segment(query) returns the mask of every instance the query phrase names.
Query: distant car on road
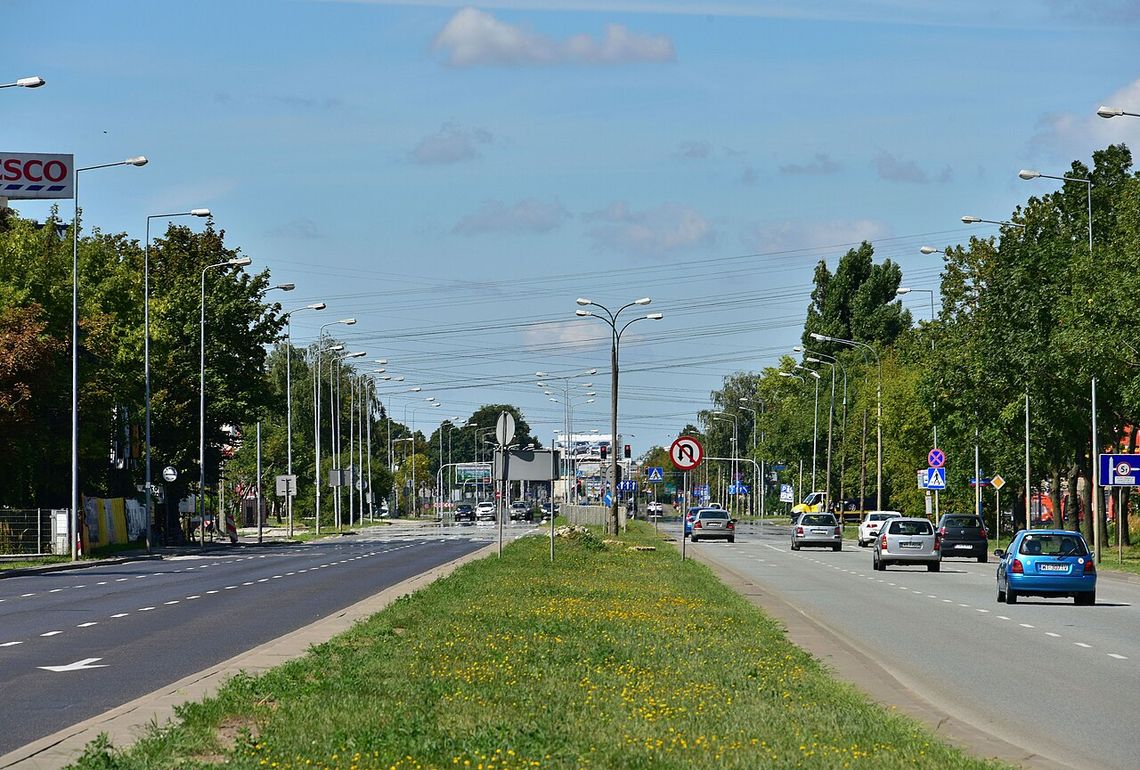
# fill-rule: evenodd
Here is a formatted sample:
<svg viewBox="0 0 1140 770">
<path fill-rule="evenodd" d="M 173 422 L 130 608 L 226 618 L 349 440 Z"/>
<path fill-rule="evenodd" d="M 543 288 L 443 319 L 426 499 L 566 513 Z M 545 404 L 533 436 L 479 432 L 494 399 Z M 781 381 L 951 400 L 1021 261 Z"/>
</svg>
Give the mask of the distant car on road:
<svg viewBox="0 0 1140 770">
<path fill-rule="evenodd" d="M 516 501 L 510 504 L 509 513 L 509 521 L 531 521 L 533 518 L 532 506 L 528 503 L 523 501 Z"/>
<path fill-rule="evenodd" d="M 945 514 L 939 519 L 938 532 L 941 538 L 942 558 L 955 557 L 963 557 L 976 558 L 979 563 L 988 562 L 988 534 L 984 524 L 978 516 L 957 514 Z"/>
<path fill-rule="evenodd" d="M 659 517 L 663 514 L 664 508 L 663 503 L 656 501 L 650 501 L 647 505 L 647 515 L 651 517 Z"/>
<path fill-rule="evenodd" d="M 902 517 L 902 513 L 895 511 L 870 511 L 860 524 L 858 528 L 857 541 L 860 547 L 871 545 L 876 537 L 883 522 L 891 518 L 897 518 Z"/>
<path fill-rule="evenodd" d="M 476 522 L 494 522 L 496 519 L 496 504 L 492 501 L 481 501 L 476 504 Z"/>
<path fill-rule="evenodd" d="M 797 550 L 805 546 L 816 546 L 829 547 L 836 551 L 842 550 L 842 529 L 836 517 L 830 513 L 801 513 L 791 527 L 791 550 Z"/>
<path fill-rule="evenodd" d="M 922 518 L 910 518 L 902 517 L 889 519 L 881 525 L 879 534 L 875 541 L 873 559 L 873 569 L 882 571 L 890 564 L 925 564 L 929 572 L 940 572 L 941 550 L 940 537 L 929 520 Z"/>
<path fill-rule="evenodd" d="M 472 505 L 468 504 L 458 504 L 455 509 L 453 518 L 456 523 L 474 523 L 476 519 L 475 511 Z"/>
<path fill-rule="evenodd" d="M 735 540 L 735 523 L 730 517 L 727 511 L 719 509 L 703 508 L 698 510 L 692 523 L 690 541 L 695 543 L 703 539 L 717 538 L 726 539 L 732 544 Z"/>
<path fill-rule="evenodd" d="M 1022 530 L 1015 535 L 1007 551 L 995 550 L 994 554 L 999 558 L 996 577 L 998 602 L 1013 604 L 1021 597 L 1028 595 L 1047 597 L 1071 596 L 1077 605 L 1093 605 L 1096 601 L 1096 569 L 1085 540 L 1079 532 L 1062 530 Z"/>
</svg>

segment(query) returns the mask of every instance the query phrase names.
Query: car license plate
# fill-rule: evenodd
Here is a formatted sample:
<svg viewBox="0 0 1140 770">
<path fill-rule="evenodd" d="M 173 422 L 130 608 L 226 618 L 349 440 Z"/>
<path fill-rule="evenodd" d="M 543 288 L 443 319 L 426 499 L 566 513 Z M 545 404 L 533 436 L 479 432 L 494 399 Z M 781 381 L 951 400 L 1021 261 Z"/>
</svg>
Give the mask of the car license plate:
<svg viewBox="0 0 1140 770">
<path fill-rule="evenodd" d="M 956 544 L 958 545 L 954 545 L 955 549 L 970 549 L 973 547 L 967 544 Z"/>
<path fill-rule="evenodd" d="M 708 528 L 722 528 L 724 524 L 717 522 L 710 522 L 708 526 L 710 527 Z"/>
<path fill-rule="evenodd" d="M 910 549 L 917 549 L 921 548 L 922 543 L 918 542 L 908 541 L 904 541 L 899 544 L 901 548 Z"/>
<path fill-rule="evenodd" d="M 1067 572 L 1069 568 L 1068 565 L 1062 564 L 1038 564 L 1038 571 L 1063 572 Z"/>
</svg>

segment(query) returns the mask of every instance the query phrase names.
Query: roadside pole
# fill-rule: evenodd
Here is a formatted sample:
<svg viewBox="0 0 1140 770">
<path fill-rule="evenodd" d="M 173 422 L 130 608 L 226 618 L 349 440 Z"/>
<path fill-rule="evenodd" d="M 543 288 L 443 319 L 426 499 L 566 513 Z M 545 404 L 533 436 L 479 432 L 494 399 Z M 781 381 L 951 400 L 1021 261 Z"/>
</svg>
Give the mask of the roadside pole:
<svg viewBox="0 0 1140 770">
<path fill-rule="evenodd" d="M 261 421 L 258 421 L 256 431 L 257 450 L 256 477 L 256 494 L 255 503 L 257 507 L 256 515 L 257 517 L 258 541 L 259 544 L 263 542 L 262 506 L 262 468 Z"/>
<path fill-rule="evenodd" d="M 686 558 L 686 549 L 685 524 L 687 515 L 689 488 L 688 482 L 689 476 L 688 472 L 684 472 L 683 477 L 683 494 L 682 507 L 680 519 L 681 535 L 681 557 L 684 562 Z"/>
</svg>

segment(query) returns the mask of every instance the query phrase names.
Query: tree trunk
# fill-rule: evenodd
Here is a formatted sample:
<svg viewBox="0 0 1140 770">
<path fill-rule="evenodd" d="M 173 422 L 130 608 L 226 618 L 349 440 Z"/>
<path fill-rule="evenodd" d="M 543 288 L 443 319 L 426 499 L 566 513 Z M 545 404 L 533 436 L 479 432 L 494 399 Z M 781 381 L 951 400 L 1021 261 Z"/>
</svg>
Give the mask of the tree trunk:
<svg viewBox="0 0 1140 770">
<path fill-rule="evenodd" d="M 1079 518 L 1080 504 L 1077 491 L 1078 473 L 1078 466 L 1074 463 L 1069 468 L 1067 476 L 1068 486 L 1067 498 L 1066 503 L 1065 528 L 1072 530 L 1079 530 Z"/>
<path fill-rule="evenodd" d="M 1053 508 L 1053 527 L 1064 528 L 1064 519 L 1061 509 L 1061 475 L 1057 467 L 1053 467 L 1050 471 L 1049 475 L 1050 483 L 1050 498 Z"/>
<path fill-rule="evenodd" d="M 867 433 L 867 411 L 863 410 L 862 439 L 860 481 L 860 489 L 859 510 L 864 510 L 866 497 L 865 493 L 866 473 L 866 455 Z"/>
<path fill-rule="evenodd" d="M 1090 547 L 1093 547 L 1094 539 L 1094 510 L 1092 504 L 1092 489 L 1089 463 L 1082 461 L 1081 475 L 1078 480 L 1077 489 L 1082 508 L 1083 518 L 1081 525 L 1081 531 Z"/>
</svg>

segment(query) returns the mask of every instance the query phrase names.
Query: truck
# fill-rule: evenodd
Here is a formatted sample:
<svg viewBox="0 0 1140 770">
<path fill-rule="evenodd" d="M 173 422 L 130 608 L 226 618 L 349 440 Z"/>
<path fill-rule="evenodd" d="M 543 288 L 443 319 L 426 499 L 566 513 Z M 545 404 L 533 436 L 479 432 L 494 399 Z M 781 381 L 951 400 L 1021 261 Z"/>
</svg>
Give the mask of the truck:
<svg viewBox="0 0 1140 770">
<path fill-rule="evenodd" d="M 813 491 L 806 496 L 803 501 L 793 506 L 791 512 L 793 516 L 803 513 L 815 513 L 827 511 L 827 493 L 822 491 Z"/>
</svg>

